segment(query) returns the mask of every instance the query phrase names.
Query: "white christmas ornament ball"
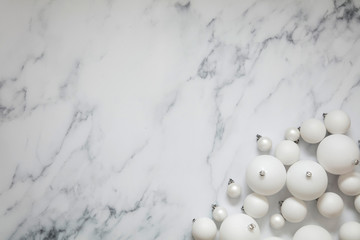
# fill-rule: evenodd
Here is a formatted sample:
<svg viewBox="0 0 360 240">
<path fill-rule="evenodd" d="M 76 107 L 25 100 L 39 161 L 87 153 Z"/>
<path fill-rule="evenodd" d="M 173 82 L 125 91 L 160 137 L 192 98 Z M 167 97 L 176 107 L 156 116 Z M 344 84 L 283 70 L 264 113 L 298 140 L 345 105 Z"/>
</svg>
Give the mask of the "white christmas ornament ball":
<svg viewBox="0 0 360 240">
<path fill-rule="evenodd" d="M 213 220 L 209 218 L 203 217 L 204 218 L 200 218 L 196 219 L 192 226 L 192 234 L 195 240 L 213 240 L 215 237 L 217 232 L 217 228 Z"/>
<path fill-rule="evenodd" d="M 339 234 L 340 240 L 359 240 L 360 238 L 360 222 L 350 221 L 345 223 L 340 227 Z"/>
<path fill-rule="evenodd" d="M 246 180 L 249 187 L 255 192 L 261 195 L 267 196 L 272 195 L 278 192 L 282 189 L 285 184 L 286 180 L 286 171 L 284 165 L 276 158 L 272 156 L 268 155 L 260 155 L 255 158 L 248 166 L 246 172 Z"/>
<path fill-rule="evenodd" d="M 264 217 L 267 213 L 269 209 L 269 204 L 268 199 L 264 196 L 260 195 L 256 193 L 251 193 L 245 198 L 244 203 L 244 210 L 246 214 L 254 218 L 260 218 Z"/>
<path fill-rule="evenodd" d="M 288 197 L 282 204 L 281 208 L 281 212 L 284 218 L 288 221 L 292 223 L 298 223 L 304 220 L 307 214 L 307 208 L 305 202 L 301 200 L 294 197 Z"/>
<path fill-rule="evenodd" d="M 329 132 L 333 134 L 343 134 L 347 132 L 350 127 L 351 123 L 350 117 L 343 111 L 339 110 L 335 110 L 330 112 L 325 115 L 324 122 L 325 126 L 328 131 Z"/>
<path fill-rule="evenodd" d="M 284 217 L 280 214 L 273 214 L 270 219 L 270 226 L 274 229 L 280 229 L 285 225 L 285 221 Z"/>
<path fill-rule="evenodd" d="M 317 204 L 318 211 L 319 211 L 322 216 L 329 218 L 338 217 L 342 212 L 344 207 L 344 203 L 342 198 L 337 194 L 332 192 L 326 192 L 318 199 Z"/>
<path fill-rule="evenodd" d="M 241 186 L 237 183 L 236 183 L 231 180 L 230 179 L 227 189 L 227 195 L 231 198 L 236 198 L 240 197 L 241 193 Z"/>
<path fill-rule="evenodd" d="M 354 203 L 355 208 L 359 214 L 360 212 L 360 196 L 359 194 L 356 198 L 355 196 Z"/>
<path fill-rule="evenodd" d="M 293 141 L 295 141 L 299 140 L 300 136 L 300 132 L 298 128 L 288 128 L 285 133 L 285 139 Z"/>
<path fill-rule="evenodd" d="M 260 240 L 261 236 L 260 229 L 258 225 L 254 219 L 249 216 L 245 214 L 234 214 L 229 216 L 225 219 L 221 225 L 219 233 L 220 240 L 237 240 L 241 239 L 254 240 Z"/>
<path fill-rule="evenodd" d="M 275 152 L 275 157 L 279 159 L 284 165 L 290 165 L 294 163 L 299 160 L 300 153 L 300 149 L 298 145 L 292 141 L 288 140 L 282 140 L 277 146 Z"/>
<path fill-rule="evenodd" d="M 300 134 L 304 141 L 313 144 L 320 142 L 326 135 L 326 130 L 325 126 L 322 121 L 313 118 L 307 120 L 303 122 L 300 128 Z"/>
<path fill-rule="evenodd" d="M 320 197 L 325 191 L 327 187 L 328 182 L 328 178 L 326 173 L 324 169 L 317 163 L 313 161 L 307 160 L 302 160 L 295 163 L 288 169 L 287 176 L 286 184 L 288 189 L 292 195 L 299 199 L 303 200 L 308 201 L 314 200 Z"/>
<path fill-rule="evenodd" d="M 260 137 L 257 141 L 257 146 L 260 151 L 265 152 L 270 150 L 272 146 L 272 142 L 270 138 L 266 137 Z"/>
<path fill-rule="evenodd" d="M 360 194 L 360 173 L 358 172 L 353 171 L 339 176 L 338 181 L 338 186 L 341 191 L 342 192 L 346 195 L 351 196 L 355 196 Z"/>
<path fill-rule="evenodd" d="M 332 237 L 328 231 L 321 227 L 316 225 L 307 225 L 302 227 L 296 231 L 293 237 L 293 240 L 332 240 Z"/>
<path fill-rule="evenodd" d="M 356 143 L 349 137 L 345 135 L 339 134 L 335 134 L 327 137 L 319 144 L 317 151 L 317 159 L 322 166 L 330 173 L 337 175 L 344 174 L 353 170 L 356 164 L 358 164 L 359 158 L 359 149 Z"/>
<path fill-rule="evenodd" d="M 212 215 L 215 221 L 220 222 L 222 222 L 228 215 L 226 209 L 224 207 L 216 206 L 213 210 Z"/>
<path fill-rule="evenodd" d="M 284 240 L 282 238 L 276 237 L 269 237 L 267 238 L 263 239 L 265 240 Z"/>
</svg>

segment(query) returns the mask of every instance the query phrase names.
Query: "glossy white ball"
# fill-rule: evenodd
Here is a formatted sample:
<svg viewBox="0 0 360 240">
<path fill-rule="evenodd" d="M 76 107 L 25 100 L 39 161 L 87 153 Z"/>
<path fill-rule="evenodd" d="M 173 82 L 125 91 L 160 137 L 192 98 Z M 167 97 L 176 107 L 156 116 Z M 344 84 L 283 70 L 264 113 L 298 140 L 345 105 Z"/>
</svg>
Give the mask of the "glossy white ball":
<svg viewBox="0 0 360 240">
<path fill-rule="evenodd" d="M 307 214 L 307 208 L 305 202 L 301 200 L 294 197 L 289 197 L 282 203 L 281 210 L 282 216 L 289 222 L 294 223 L 298 223 L 304 220 Z"/>
<path fill-rule="evenodd" d="M 230 183 L 227 188 L 227 195 L 231 198 L 236 198 L 240 197 L 241 193 L 241 187 L 238 183 L 232 182 L 234 183 Z"/>
<path fill-rule="evenodd" d="M 326 192 L 318 199 L 317 204 L 318 211 L 319 211 L 321 215 L 328 218 L 332 218 L 340 216 L 344 208 L 344 204 L 343 200 L 338 194 L 331 192 Z"/>
<path fill-rule="evenodd" d="M 212 214 L 214 220 L 218 222 L 222 222 L 228 215 L 227 211 L 224 207 L 218 206 L 214 208 Z"/>
<path fill-rule="evenodd" d="M 325 126 L 322 121 L 313 118 L 307 120 L 303 122 L 300 128 L 300 134 L 304 141 L 308 143 L 314 144 L 319 142 L 324 138 L 326 134 L 326 130 Z"/>
<path fill-rule="evenodd" d="M 359 195 L 355 197 L 354 202 L 355 209 L 356 209 L 359 214 L 360 212 L 360 195 Z"/>
<path fill-rule="evenodd" d="M 292 240 L 331 240 L 333 239 L 329 232 L 323 228 L 319 226 L 315 225 L 306 225 L 297 230 L 294 235 Z"/>
<path fill-rule="evenodd" d="M 283 228 L 285 224 L 285 220 L 283 216 L 280 214 L 273 214 L 270 219 L 270 226 L 274 229 L 279 229 Z"/>
<path fill-rule="evenodd" d="M 355 196 L 360 194 L 360 173 L 358 172 L 353 171 L 339 176 L 338 181 L 338 186 L 342 193 L 343 192 L 345 195 L 350 196 Z"/>
<path fill-rule="evenodd" d="M 265 152 L 269 151 L 270 150 L 272 146 L 272 142 L 270 138 L 266 137 L 260 137 L 260 138 L 257 142 L 257 146 L 260 151 Z"/>
<path fill-rule="evenodd" d="M 225 219 L 221 225 L 219 232 L 219 236 L 220 240 L 237 240 L 241 239 L 254 240 L 260 240 L 261 238 L 260 228 L 255 220 L 249 216 L 245 214 L 234 214 L 229 216 Z"/>
<path fill-rule="evenodd" d="M 339 236 L 340 240 L 359 240 L 360 238 L 360 222 L 350 221 L 345 223 L 340 227 L 339 234 Z"/>
<path fill-rule="evenodd" d="M 196 219 L 192 226 L 192 234 L 195 240 L 212 240 L 215 238 L 217 231 L 217 229 L 216 225 L 213 220 L 209 218 L 203 217 L 204 218 L 200 218 Z"/>
<path fill-rule="evenodd" d="M 263 239 L 265 240 L 284 240 L 282 238 L 276 237 L 269 237 L 267 238 Z"/>
<path fill-rule="evenodd" d="M 345 135 L 339 134 L 335 134 L 326 137 L 319 145 L 317 149 L 317 159 L 322 166 L 330 173 L 337 175 L 344 174 L 353 170 L 355 166 L 355 160 L 359 160 L 359 149 L 356 143 L 349 137 Z"/>
<path fill-rule="evenodd" d="M 335 110 L 326 114 L 324 121 L 325 126 L 328 131 L 329 132 L 333 134 L 343 134 L 347 132 L 349 130 L 351 123 L 350 117 L 344 111 L 340 110 Z"/>
<path fill-rule="evenodd" d="M 256 193 L 251 193 L 246 197 L 244 201 L 244 205 L 243 205 L 245 213 L 254 218 L 260 218 L 264 217 L 267 213 L 269 209 L 269 204 L 268 199 L 264 196 L 260 195 Z"/>
<path fill-rule="evenodd" d="M 284 165 L 291 165 L 297 161 L 299 160 L 300 154 L 300 149 L 298 145 L 292 141 L 288 140 L 282 140 L 277 146 L 275 150 L 275 157 L 279 159 Z"/>
<path fill-rule="evenodd" d="M 296 141 L 299 140 L 300 136 L 300 132 L 298 128 L 288 128 L 285 133 L 285 139 L 292 141 Z"/>
<path fill-rule="evenodd" d="M 286 171 L 284 165 L 276 158 L 272 156 L 268 155 L 261 155 L 256 157 L 253 161 L 251 161 L 247 168 L 246 173 L 246 180 L 249 187 L 255 192 L 261 195 L 267 196 L 272 195 L 278 192 L 282 189 L 285 184 L 286 180 Z"/>
<path fill-rule="evenodd" d="M 287 179 L 286 181 L 287 187 L 291 194 L 297 198 L 302 200 L 309 201 L 314 200 L 320 197 L 325 191 L 327 187 L 328 182 L 328 178 L 326 173 L 322 166 L 317 163 L 313 161 L 307 160 L 302 160 L 297 162 L 290 166 L 287 173 Z"/>
</svg>

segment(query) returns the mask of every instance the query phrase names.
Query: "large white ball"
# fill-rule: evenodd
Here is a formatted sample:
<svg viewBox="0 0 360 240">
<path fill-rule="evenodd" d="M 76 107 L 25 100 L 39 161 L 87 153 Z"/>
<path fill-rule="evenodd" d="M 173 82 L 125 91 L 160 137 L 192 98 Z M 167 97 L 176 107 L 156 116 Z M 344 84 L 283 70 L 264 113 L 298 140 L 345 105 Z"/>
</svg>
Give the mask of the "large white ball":
<svg viewBox="0 0 360 240">
<path fill-rule="evenodd" d="M 325 136 L 326 134 L 326 130 L 325 126 L 322 121 L 315 119 L 309 119 L 305 121 L 301 124 L 300 131 L 301 136 L 305 142 L 307 142 L 313 144 L 320 142 Z"/>
<path fill-rule="evenodd" d="M 307 160 L 302 160 L 295 163 L 288 169 L 287 176 L 286 184 L 288 189 L 292 195 L 299 199 L 303 200 L 308 201 L 314 200 L 320 197 L 325 191 L 327 187 L 328 182 L 328 178 L 326 173 L 324 169 L 317 163 L 313 161 Z"/>
<path fill-rule="evenodd" d="M 332 192 L 326 192 L 318 199 L 317 204 L 318 211 L 319 211 L 322 216 L 329 218 L 338 217 L 342 212 L 344 207 L 344 203 L 342 198 L 337 194 Z"/>
<path fill-rule="evenodd" d="M 349 137 L 345 135 L 339 134 L 335 134 L 327 137 L 319 144 L 317 151 L 317 159 L 322 166 L 330 173 L 337 175 L 344 174 L 353 170 L 355 165 L 355 160 L 359 160 L 359 149 L 356 143 Z"/>
<path fill-rule="evenodd" d="M 260 229 L 257 223 L 254 219 L 249 216 L 245 214 L 234 214 L 229 216 L 225 219 L 221 225 L 219 233 L 220 240 L 237 240 L 241 239 L 254 240 L 260 240 L 261 236 Z"/>
<path fill-rule="evenodd" d="M 246 172 L 246 180 L 249 187 L 255 192 L 261 195 L 267 196 L 272 195 L 278 192 L 282 189 L 285 184 L 286 180 L 286 171 L 284 165 L 276 158 L 272 156 L 268 155 L 262 155 L 256 157 L 248 166 Z"/>
<path fill-rule="evenodd" d="M 251 193 L 245 198 L 244 203 L 244 209 L 245 213 L 254 218 L 260 218 L 264 217 L 267 213 L 269 209 L 269 204 L 268 199 L 264 196 L 260 195 L 256 193 Z"/>
<path fill-rule="evenodd" d="M 338 181 L 338 186 L 341 191 L 342 192 L 346 195 L 351 196 L 359 195 L 360 193 L 360 173 L 358 172 L 353 171 L 339 176 Z"/>
<path fill-rule="evenodd" d="M 217 229 L 216 225 L 213 220 L 209 218 L 203 217 L 204 218 L 200 218 L 196 219 L 192 226 L 192 234 L 195 240 L 212 240 L 215 238 L 217 231 Z"/>
<path fill-rule="evenodd" d="M 279 159 L 284 165 L 290 165 L 294 163 L 299 160 L 300 153 L 300 149 L 298 145 L 292 141 L 288 140 L 282 140 L 277 146 L 275 150 L 275 157 Z"/>
<path fill-rule="evenodd" d="M 307 214 L 307 208 L 305 202 L 301 200 L 294 197 L 288 197 L 282 204 L 281 208 L 281 212 L 284 218 L 289 222 L 294 223 L 298 223 L 304 220 Z"/>
<path fill-rule="evenodd" d="M 360 212 L 360 196 L 359 194 L 356 198 L 355 196 L 354 203 L 355 208 L 359 214 Z"/>
<path fill-rule="evenodd" d="M 328 231 L 321 227 L 316 225 L 307 225 L 302 227 L 296 231 L 293 237 L 293 240 L 332 240 L 332 237 Z"/>
<path fill-rule="evenodd" d="M 343 134 L 347 132 L 350 127 L 351 123 L 350 117 L 343 111 L 339 110 L 335 110 L 326 114 L 324 121 L 325 126 L 328 131 L 329 132 L 333 134 Z"/>
<path fill-rule="evenodd" d="M 359 240 L 360 238 L 360 222 L 350 221 L 345 223 L 340 227 L 339 234 L 339 236 L 340 240 Z"/>
</svg>

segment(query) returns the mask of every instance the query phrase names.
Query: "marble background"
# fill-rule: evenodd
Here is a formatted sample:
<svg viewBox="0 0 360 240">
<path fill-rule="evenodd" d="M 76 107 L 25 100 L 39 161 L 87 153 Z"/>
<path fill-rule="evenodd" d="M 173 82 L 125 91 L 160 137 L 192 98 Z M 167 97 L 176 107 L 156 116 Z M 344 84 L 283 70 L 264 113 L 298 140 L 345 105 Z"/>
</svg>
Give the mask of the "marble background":
<svg viewBox="0 0 360 240">
<path fill-rule="evenodd" d="M 328 0 L 315 1 L 195 0 L 188 1 L 144 0 L 139 1 L 91 0 L 86 1 L 34 0 L 0 1 L 0 239 L 7 239 L 191 239 L 191 219 L 211 215 L 211 203 L 225 206 L 230 214 L 239 212 L 244 198 L 249 192 L 244 179 L 245 166 L 259 153 L 256 149 L 255 135 L 259 133 L 270 137 L 275 145 L 283 139 L 286 128 L 299 126 L 303 120 L 313 117 L 321 119 L 322 113 L 341 108 L 351 116 L 352 124 L 349 134 L 353 139 L 360 139 L 360 1 Z M 274 235 L 289 239 L 298 228 L 309 223 L 319 224 L 336 236 L 340 224 L 348 220 L 360 220 L 353 207 L 353 198 L 342 195 L 347 207 L 340 218 L 328 220 L 318 214 L 314 202 L 308 202 L 309 214 L 304 222 L 297 224 L 287 223 L 282 232 L 269 229 L 269 215 L 279 211 L 277 201 L 291 195 L 285 190 L 270 198 L 271 208 L 268 215 L 259 221 L 264 237 Z M 229 177 L 242 184 L 243 190 L 241 198 L 230 202 L 225 193 Z M 302 159 L 314 159 L 316 146 L 300 142 Z M 336 176 L 329 176 L 330 190 L 337 191 Z"/>
</svg>

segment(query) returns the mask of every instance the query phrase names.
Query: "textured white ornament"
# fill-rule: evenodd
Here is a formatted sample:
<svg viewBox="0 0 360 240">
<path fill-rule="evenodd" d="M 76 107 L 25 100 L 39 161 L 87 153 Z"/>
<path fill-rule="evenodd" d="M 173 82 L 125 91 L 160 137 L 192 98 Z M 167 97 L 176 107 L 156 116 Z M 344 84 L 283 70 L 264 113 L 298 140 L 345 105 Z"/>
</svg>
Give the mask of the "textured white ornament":
<svg viewBox="0 0 360 240">
<path fill-rule="evenodd" d="M 286 171 L 284 165 L 276 158 L 272 156 L 268 155 L 260 155 L 255 158 L 248 166 L 246 172 L 246 180 L 249 187 L 255 192 L 261 195 L 267 196 L 272 195 L 280 191 L 283 187 L 286 181 Z"/>
<path fill-rule="evenodd" d="M 272 147 L 272 143 L 271 139 L 267 137 L 263 137 L 261 136 L 257 141 L 257 146 L 260 151 L 265 152 L 270 151 L 271 147 Z"/>
<path fill-rule="evenodd" d="M 344 207 L 344 203 L 342 198 L 337 194 L 332 192 L 326 192 L 318 199 L 317 204 L 318 211 L 325 217 L 330 218 L 338 217 L 342 212 Z"/>
<path fill-rule="evenodd" d="M 356 198 L 355 196 L 354 203 L 355 208 L 359 214 L 360 212 L 360 196 L 359 194 Z"/>
<path fill-rule="evenodd" d="M 343 111 L 339 110 L 335 110 L 330 112 L 325 115 L 324 122 L 325 126 L 328 131 L 329 132 L 333 134 L 343 134 L 347 132 L 349 130 L 351 123 L 350 117 Z"/>
<path fill-rule="evenodd" d="M 345 223 L 340 227 L 339 234 L 339 236 L 340 240 L 359 240 L 360 238 L 360 222 L 350 221 Z"/>
<path fill-rule="evenodd" d="M 275 157 L 279 159 L 284 165 L 291 165 L 297 161 L 299 160 L 300 154 L 300 149 L 298 145 L 292 141 L 288 140 L 282 140 L 277 146 L 275 152 Z"/>
<path fill-rule="evenodd" d="M 342 192 L 346 195 L 351 196 L 355 196 L 360 194 L 360 173 L 358 172 L 353 171 L 339 176 L 338 181 L 338 186 L 341 191 Z"/>
<path fill-rule="evenodd" d="M 298 223 L 304 220 L 307 214 L 307 208 L 305 202 L 301 200 L 294 197 L 288 197 L 282 204 L 281 208 L 281 212 L 284 218 L 288 221 L 292 223 Z"/>
<path fill-rule="evenodd" d="M 203 217 L 204 218 L 200 218 L 196 219 L 192 226 L 192 234 L 195 240 L 213 240 L 215 237 L 217 232 L 217 228 L 213 220 L 209 218 Z"/>
<path fill-rule="evenodd" d="M 285 139 L 292 141 L 298 141 L 300 137 L 300 132 L 298 128 L 288 128 L 285 133 Z"/>
<path fill-rule="evenodd" d="M 212 215 L 215 221 L 220 222 L 221 222 L 228 216 L 227 211 L 224 207 L 218 206 L 215 205 L 213 209 Z"/>
<path fill-rule="evenodd" d="M 269 204 L 268 199 L 264 196 L 260 195 L 256 193 L 251 193 L 245 198 L 244 203 L 244 209 L 245 213 L 254 218 L 260 218 L 264 217 L 267 213 L 269 209 Z"/>
<path fill-rule="evenodd" d="M 306 225 L 297 230 L 294 235 L 292 240 L 331 240 L 333 239 L 329 232 L 323 228 L 319 226 L 315 225 Z"/>
<path fill-rule="evenodd" d="M 241 193 L 241 186 L 237 183 L 236 183 L 231 179 L 230 179 L 228 184 L 227 191 L 227 195 L 231 198 L 236 198 L 240 197 Z"/>
<path fill-rule="evenodd" d="M 287 176 L 286 184 L 288 189 L 292 195 L 299 199 L 303 200 L 308 201 L 314 200 L 320 197 L 325 191 L 327 187 L 328 182 L 328 178 L 326 173 L 324 169 L 317 163 L 313 161 L 307 160 L 302 160 L 295 163 L 288 169 Z"/>
<path fill-rule="evenodd" d="M 234 214 L 229 216 L 225 219 L 221 225 L 219 233 L 220 239 L 221 240 L 237 240 L 241 239 L 252 240 L 260 240 L 261 238 L 260 228 L 259 227 L 255 220 L 249 216 L 245 214 Z"/>
<path fill-rule="evenodd" d="M 356 143 L 349 137 L 345 135 L 339 134 L 335 134 L 327 137 L 319 144 L 317 151 L 317 159 L 322 166 L 330 173 L 337 175 L 344 174 L 349 172 L 353 170 L 356 164 L 358 164 L 359 158 L 359 149 Z"/>
<path fill-rule="evenodd" d="M 280 214 L 273 214 L 270 219 L 270 226 L 274 229 L 280 229 L 285 226 L 285 221 L 284 217 Z"/>
<path fill-rule="evenodd" d="M 305 142 L 307 142 L 313 144 L 320 142 L 325 136 L 326 134 L 326 130 L 325 126 L 322 121 L 315 119 L 309 119 L 305 121 L 301 124 L 300 131 L 301 136 Z"/>
</svg>

